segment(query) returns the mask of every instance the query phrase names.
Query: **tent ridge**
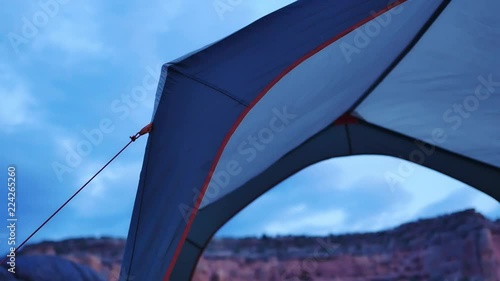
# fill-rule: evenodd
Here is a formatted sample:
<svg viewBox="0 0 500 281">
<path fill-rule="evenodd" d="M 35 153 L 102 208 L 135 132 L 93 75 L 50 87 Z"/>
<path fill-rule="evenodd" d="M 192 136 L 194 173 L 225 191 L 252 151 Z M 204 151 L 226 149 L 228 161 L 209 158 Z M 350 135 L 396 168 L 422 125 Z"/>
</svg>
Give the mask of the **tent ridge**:
<svg viewBox="0 0 500 281">
<path fill-rule="evenodd" d="M 193 81 L 203 85 L 210 88 L 231 99 L 236 102 L 245 107 L 246 107 L 250 106 L 243 101 L 244 100 L 239 99 L 231 94 L 218 87 L 217 86 L 212 84 L 197 77 L 184 73 L 178 68 L 173 64 L 172 64 L 170 65 L 169 65 L 168 69 L 181 75 Z"/>
<path fill-rule="evenodd" d="M 439 7 L 438 7 L 427 21 L 422 27 L 405 49 L 402 50 L 402 51 L 380 76 L 354 104 L 351 107 L 348 111 L 354 111 L 379 85 L 394 69 L 403 59 L 414 47 L 420 40 L 430 27 L 442 13 L 451 1 L 452 0 L 443 0 Z"/>
</svg>

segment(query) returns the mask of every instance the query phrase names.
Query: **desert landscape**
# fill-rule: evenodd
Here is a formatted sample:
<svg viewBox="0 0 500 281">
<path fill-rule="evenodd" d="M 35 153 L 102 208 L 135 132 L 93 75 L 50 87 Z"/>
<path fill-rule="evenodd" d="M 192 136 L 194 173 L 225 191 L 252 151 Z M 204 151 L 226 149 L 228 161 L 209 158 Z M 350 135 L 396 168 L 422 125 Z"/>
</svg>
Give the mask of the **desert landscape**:
<svg viewBox="0 0 500 281">
<path fill-rule="evenodd" d="M 472 281 L 500 281 L 500 220 L 491 221 L 473 209 L 432 218 L 407 223 L 393 229 L 372 233 L 364 233 L 324 236 L 320 237 L 300 236 L 257 237 L 239 238 L 218 238 L 211 241 L 200 260 L 192 281 L 325 281 L 329 280 L 344 281 Z M 49 241 L 26 246 L 20 253 L 20 258 L 56 256 L 95 272 L 104 278 L 84 279 L 80 280 L 98 281 L 103 280 L 114 281 L 118 280 L 121 261 L 125 245 L 125 239 L 104 237 L 102 238 L 83 238 L 60 241 Z M 11 275 L 8 280 L 34 281 L 43 279 L 16 279 Z M 19 266 L 19 271 L 23 273 L 23 268 Z M 0 272 L 0 277 L 6 275 Z M 142 279 L 133 277 L 137 281 Z"/>
</svg>

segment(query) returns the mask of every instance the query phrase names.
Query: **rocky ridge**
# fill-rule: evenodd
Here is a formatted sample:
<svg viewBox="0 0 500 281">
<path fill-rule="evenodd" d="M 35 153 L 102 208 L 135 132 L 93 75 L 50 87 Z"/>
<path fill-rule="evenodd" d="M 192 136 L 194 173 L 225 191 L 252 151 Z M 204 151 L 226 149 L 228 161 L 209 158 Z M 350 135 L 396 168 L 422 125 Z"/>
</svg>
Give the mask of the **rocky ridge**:
<svg viewBox="0 0 500 281">
<path fill-rule="evenodd" d="M 402 280 L 415 281 L 419 280 L 440 281 L 500 281 L 500 221 L 491 221 L 473 210 L 466 210 L 461 212 L 404 224 L 394 229 L 373 233 L 334 235 L 322 237 L 297 236 L 233 238 L 222 238 L 212 240 L 200 260 L 192 281 L 248 281 L 252 280 L 273 281 L 324 281 L 328 280 L 347 281 L 383 281 Z M 24 256 L 39 255 L 55 255 L 88 266 L 109 280 L 117 280 L 125 243 L 125 239 L 105 238 L 70 239 L 58 242 L 49 241 L 26 246 L 19 254 Z"/>
</svg>

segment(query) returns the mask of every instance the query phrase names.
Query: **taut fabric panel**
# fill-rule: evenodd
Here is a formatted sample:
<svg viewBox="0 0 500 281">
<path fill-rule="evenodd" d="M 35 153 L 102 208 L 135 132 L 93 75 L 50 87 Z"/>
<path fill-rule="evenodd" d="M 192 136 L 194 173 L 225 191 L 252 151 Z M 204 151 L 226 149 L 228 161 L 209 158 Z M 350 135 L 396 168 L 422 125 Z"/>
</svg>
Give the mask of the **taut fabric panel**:
<svg viewBox="0 0 500 281">
<path fill-rule="evenodd" d="M 429 30 L 403 60 L 367 98 L 357 109 L 357 113 L 370 122 L 421 140 L 430 140 L 435 145 L 478 160 L 500 168 L 500 15 L 500 1 L 494 0 L 469 1 L 465 0 L 453 0 L 447 7 Z M 440 135 L 439 141 L 433 141 L 433 135 Z"/>
</svg>

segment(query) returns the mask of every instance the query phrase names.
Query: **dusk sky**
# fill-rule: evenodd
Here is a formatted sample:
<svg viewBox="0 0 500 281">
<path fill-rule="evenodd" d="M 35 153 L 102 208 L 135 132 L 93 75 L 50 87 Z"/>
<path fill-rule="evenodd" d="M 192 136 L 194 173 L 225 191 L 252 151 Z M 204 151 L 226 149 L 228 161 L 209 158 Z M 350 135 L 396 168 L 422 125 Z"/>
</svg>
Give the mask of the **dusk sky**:
<svg viewBox="0 0 500 281">
<path fill-rule="evenodd" d="M 18 185 L 16 201 L 18 221 L 17 238 L 19 242 L 25 238 L 128 142 L 128 137 L 150 122 L 161 65 L 228 35 L 269 13 L 292 2 L 288 0 L 211 1 L 152 0 L 146 5 L 139 1 L 122 2 L 118 5 L 100 1 L 43 0 L 39 2 L 10 1 L 0 13 L 0 99 L 1 162 L 3 167 L 2 182 L 6 183 L 7 166 L 16 165 Z M 361 156 L 328 160 L 313 166 L 290 178 L 251 205 L 221 229 L 218 235 L 231 236 L 272 234 L 320 234 L 378 230 L 416 219 L 473 207 L 490 217 L 500 217 L 500 206 L 497 201 L 455 180 L 428 169 L 411 165 L 415 171 L 402 182 L 392 185 L 385 178 L 386 172 L 395 171 L 403 164 L 402 160 L 380 156 Z M 127 234 L 146 143 L 146 136 L 133 144 L 31 240 L 60 239 L 69 237 L 102 235 L 123 237 Z M 0 251 L 7 249 L 7 230 L 4 226 L 0 230 Z M 5 219 L 7 211 L 6 185 L 1 194 L 5 199 L 0 218 Z M 138 87 L 144 88 L 148 94 L 138 98 L 130 95 Z"/>
</svg>

